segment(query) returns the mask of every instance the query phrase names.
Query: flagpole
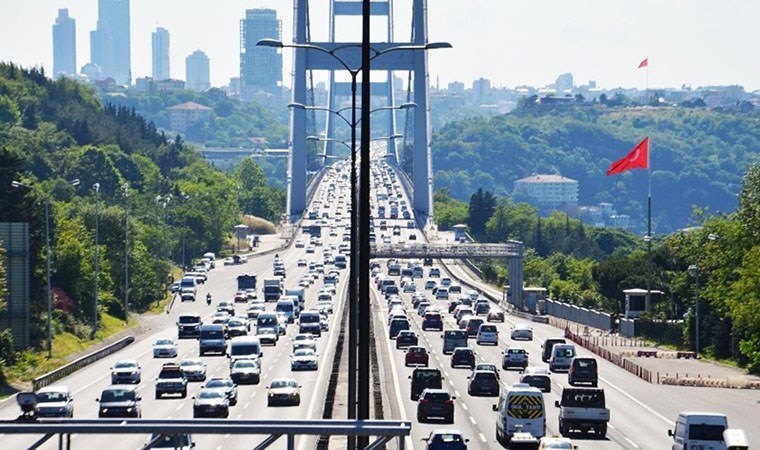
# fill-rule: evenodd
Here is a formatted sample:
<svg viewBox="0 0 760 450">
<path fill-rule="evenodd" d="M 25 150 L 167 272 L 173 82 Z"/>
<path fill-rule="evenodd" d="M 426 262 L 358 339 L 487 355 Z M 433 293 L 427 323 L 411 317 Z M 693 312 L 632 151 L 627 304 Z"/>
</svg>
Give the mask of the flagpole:
<svg viewBox="0 0 760 450">
<path fill-rule="evenodd" d="M 647 227 L 647 276 L 646 280 L 647 286 L 647 293 L 645 301 L 645 310 L 649 312 L 651 309 L 651 289 L 652 267 L 651 255 L 652 239 L 651 218 L 652 220 L 651 187 L 651 166 L 650 161 L 652 149 L 652 141 L 650 138 L 649 143 L 649 150 L 647 153 L 647 182 L 648 186 L 647 207 L 648 212 Z"/>
<path fill-rule="evenodd" d="M 649 68 L 648 62 L 647 60 L 646 73 L 646 81 L 645 102 L 645 106 L 648 106 L 649 102 L 648 90 Z"/>
</svg>

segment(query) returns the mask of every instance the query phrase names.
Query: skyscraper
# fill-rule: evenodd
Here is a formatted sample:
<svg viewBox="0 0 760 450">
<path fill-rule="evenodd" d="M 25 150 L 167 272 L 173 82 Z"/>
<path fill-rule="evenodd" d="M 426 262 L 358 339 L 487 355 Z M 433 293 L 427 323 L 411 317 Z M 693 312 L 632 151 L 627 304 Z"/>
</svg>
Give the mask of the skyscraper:
<svg viewBox="0 0 760 450">
<path fill-rule="evenodd" d="M 190 90 L 199 91 L 204 91 L 210 89 L 210 78 L 209 59 L 204 52 L 197 50 L 186 58 L 186 88 Z"/>
<path fill-rule="evenodd" d="M 170 41 L 169 34 L 167 30 L 159 26 L 152 34 L 152 76 L 154 80 L 165 80 L 170 78 L 170 61 L 169 57 Z"/>
<path fill-rule="evenodd" d="M 129 85 L 131 81 L 130 25 L 130 5 L 129 0 L 98 0 L 98 17 L 97 28 L 90 33 L 91 62 L 99 66 L 103 77 L 112 77 L 119 85 Z"/>
<path fill-rule="evenodd" d="M 69 17 L 68 9 L 59 9 L 57 18 L 53 28 L 53 74 L 55 78 L 61 74 L 76 74 L 76 22 L 73 18 Z"/>
<path fill-rule="evenodd" d="M 279 49 L 268 47 L 257 47 L 256 43 L 262 39 L 270 39 L 281 40 L 281 21 L 277 19 L 276 10 L 270 9 L 248 9 L 245 17 L 240 23 L 241 46 L 240 65 L 240 74 L 242 94 L 244 99 L 252 99 L 258 92 L 263 91 L 270 94 L 279 94 L 282 80 L 282 54 Z"/>
</svg>

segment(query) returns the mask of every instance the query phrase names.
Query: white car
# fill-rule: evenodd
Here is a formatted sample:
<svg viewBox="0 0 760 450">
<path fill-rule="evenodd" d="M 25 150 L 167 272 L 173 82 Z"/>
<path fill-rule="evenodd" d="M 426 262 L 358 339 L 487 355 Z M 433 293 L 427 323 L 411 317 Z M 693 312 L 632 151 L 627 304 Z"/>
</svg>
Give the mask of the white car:
<svg viewBox="0 0 760 450">
<path fill-rule="evenodd" d="M 297 266 L 301 267 L 303 266 L 307 266 L 307 260 L 304 258 L 298 259 Z"/>
<path fill-rule="evenodd" d="M 311 348 L 299 348 L 294 351 L 291 357 L 291 371 L 302 370 L 318 370 L 318 359 L 315 350 Z"/>
<path fill-rule="evenodd" d="M 315 253 L 316 248 L 314 245 L 310 244 L 305 249 L 306 253 Z"/>
<path fill-rule="evenodd" d="M 153 345 L 153 357 L 156 358 L 166 357 L 169 358 L 173 358 L 177 357 L 177 346 L 174 340 L 167 338 L 158 338 Z"/>
<path fill-rule="evenodd" d="M 532 329 L 529 325 L 523 324 L 516 324 L 512 329 L 510 336 L 512 340 L 526 340 L 533 341 L 533 333 Z"/>
<path fill-rule="evenodd" d="M 303 248 L 305 245 L 304 241 L 301 239 L 299 239 L 295 241 L 295 248 Z"/>
</svg>

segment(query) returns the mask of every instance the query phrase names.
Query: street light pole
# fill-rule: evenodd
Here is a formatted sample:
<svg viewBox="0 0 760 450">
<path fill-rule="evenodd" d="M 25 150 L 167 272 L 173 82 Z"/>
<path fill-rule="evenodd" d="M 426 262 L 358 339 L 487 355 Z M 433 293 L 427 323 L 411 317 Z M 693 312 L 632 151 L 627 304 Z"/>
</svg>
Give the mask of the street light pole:
<svg viewBox="0 0 760 450">
<path fill-rule="evenodd" d="M 98 289 L 99 267 L 99 195 L 100 183 L 94 183 L 93 188 L 95 191 L 96 209 L 95 222 L 95 235 L 94 270 L 95 274 L 94 281 L 94 300 L 93 323 L 93 327 L 91 335 L 91 339 L 94 339 L 96 333 L 98 328 L 98 297 L 99 293 Z"/>
<path fill-rule="evenodd" d="M 128 217 L 129 183 L 122 184 L 122 190 L 124 194 L 125 202 L 125 244 L 124 279 L 125 286 L 124 289 L 124 306 L 125 322 L 129 321 L 128 320 L 129 294 L 129 249 L 128 230 L 129 226 Z"/>
<path fill-rule="evenodd" d="M 699 269 L 697 265 L 691 265 L 688 267 L 688 271 L 691 276 L 695 278 L 695 350 L 698 355 L 700 351 L 700 307 L 699 284 Z"/>
</svg>

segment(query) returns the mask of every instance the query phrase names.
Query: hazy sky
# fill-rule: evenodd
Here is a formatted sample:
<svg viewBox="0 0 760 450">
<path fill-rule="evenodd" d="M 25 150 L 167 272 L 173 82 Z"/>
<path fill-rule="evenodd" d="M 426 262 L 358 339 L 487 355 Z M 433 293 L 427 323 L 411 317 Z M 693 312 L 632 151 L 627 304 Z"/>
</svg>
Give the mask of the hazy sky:
<svg viewBox="0 0 760 450">
<path fill-rule="evenodd" d="M 468 88 L 476 78 L 489 78 L 495 86 L 531 85 L 539 87 L 553 82 L 560 73 L 572 72 L 578 85 L 595 79 L 600 87 L 645 87 L 646 70 L 636 68 L 642 59 L 649 57 L 649 87 L 669 87 L 738 84 L 751 91 L 760 89 L 760 59 L 757 48 L 760 38 L 760 0 L 428 0 L 429 41 L 449 41 L 455 48 L 430 52 L 430 80 L 443 86 L 452 81 L 463 81 Z M 223 85 L 239 73 L 239 23 L 247 8 L 276 8 L 283 25 L 283 41 L 291 41 L 293 0 L 131 0 L 132 78 L 151 75 L 151 33 L 158 25 L 168 29 L 171 41 L 171 74 L 173 78 L 185 79 L 185 57 L 198 48 L 210 57 L 212 86 Z M 89 32 L 95 28 L 97 19 L 97 0 L 0 0 L 0 61 L 12 61 L 25 66 L 42 65 L 49 73 L 52 69 L 52 27 L 59 8 L 68 8 L 77 25 L 77 68 L 89 62 Z M 326 40 L 328 27 L 327 15 L 329 0 L 310 0 L 312 40 Z M 411 0 L 395 0 L 395 33 L 397 41 L 410 40 Z M 360 18 L 339 23 L 339 40 L 360 39 Z M 290 85 L 291 51 L 284 51 L 284 83 Z M 378 32 L 384 24 L 375 21 Z"/>
</svg>

